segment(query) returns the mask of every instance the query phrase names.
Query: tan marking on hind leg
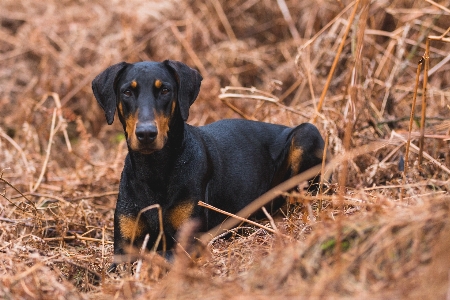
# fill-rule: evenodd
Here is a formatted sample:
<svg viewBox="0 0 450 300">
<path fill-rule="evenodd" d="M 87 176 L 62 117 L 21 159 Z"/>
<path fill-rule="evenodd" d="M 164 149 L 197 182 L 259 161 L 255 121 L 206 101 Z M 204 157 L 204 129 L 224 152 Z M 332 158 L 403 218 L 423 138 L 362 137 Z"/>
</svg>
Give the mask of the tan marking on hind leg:
<svg viewBox="0 0 450 300">
<path fill-rule="evenodd" d="M 293 174 L 294 175 L 298 174 L 302 161 L 303 153 L 303 149 L 295 146 L 294 139 L 292 139 L 288 157 L 289 165 Z"/>
</svg>

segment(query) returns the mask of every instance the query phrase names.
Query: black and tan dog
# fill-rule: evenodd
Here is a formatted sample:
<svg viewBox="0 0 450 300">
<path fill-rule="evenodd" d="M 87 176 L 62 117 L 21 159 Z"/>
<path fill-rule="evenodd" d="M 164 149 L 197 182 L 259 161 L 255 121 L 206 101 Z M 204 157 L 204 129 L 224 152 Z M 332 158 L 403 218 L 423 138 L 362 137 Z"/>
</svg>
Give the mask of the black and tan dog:
<svg viewBox="0 0 450 300">
<path fill-rule="evenodd" d="M 167 60 L 162 62 L 119 63 L 106 69 L 95 78 L 92 84 L 94 95 L 105 113 L 108 124 L 112 124 L 116 109 L 124 129 L 129 151 L 122 174 L 114 222 L 114 255 L 121 255 L 133 236 L 135 245 L 141 244 L 146 233 L 150 235 L 149 249 L 156 241 L 160 230 L 157 210 L 146 210 L 137 221 L 138 212 L 154 203 L 162 207 L 164 231 L 168 249 L 173 248 L 175 234 L 182 224 L 190 218 L 199 219 L 203 230 L 207 230 L 219 224 L 226 218 L 221 214 L 199 207 L 196 203 L 200 200 L 226 211 L 236 213 L 262 194 L 283 181 L 320 163 L 324 145 L 323 139 L 315 126 L 305 123 L 293 128 L 267 123 L 243 120 L 222 120 L 199 128 L 186 124 L 190 107 L 198 95 L 202 79 L 201 74 L 180 62 Z"/>
</svg>

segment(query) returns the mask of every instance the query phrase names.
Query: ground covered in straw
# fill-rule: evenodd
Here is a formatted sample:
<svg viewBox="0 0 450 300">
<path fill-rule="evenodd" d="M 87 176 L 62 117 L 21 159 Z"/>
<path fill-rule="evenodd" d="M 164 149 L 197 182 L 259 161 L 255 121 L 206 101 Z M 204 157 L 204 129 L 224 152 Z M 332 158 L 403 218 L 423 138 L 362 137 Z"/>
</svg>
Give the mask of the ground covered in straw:
<svg viewBox="0 0 450 300">
<path fill-rule="evenodd" d="M 357 1 L 233 0 L 229 1 L 59 0 L 1 0 L 0 12 L 0 299 L 221 299 L 352 298 L 418 298 L 444 299 L 450 295 L 450 198 L 449 193 L 450 84 L 449 1 Z M 331 173 L 322 196 L 307 195 L 303 189 L 286 195 L 288 206 L 271 220 L 260 220 L 260 227 L 243 223 L 239 229 L 232 229 L 230 239 L 214 238 L 199 259 L 189 258 L 179 248 L 173 265 L 152 253 L 145 253 L 132 274 L 125 268 L 111 275 L 104 272 L 112 259 L 113 213 L 126 148 L 120 124 L 108 126 L 92 95 L 90 81 L 107 66 L 120 61 L 163 60 L 168 58 L 180 60 L 198 69 L 204 77 L 201 92 L 191 111 L 190 124 L 201 125 L 228 117 L 253 119 L 289 125 L 312 121 L 327 138 Z M 430 35 L 429 54 L 420 66 L 423 70 L 429 62 L 426 90 L 427 104 L 423 105 L 424 73 L 420 72 L 415 93 L 417 69 Z M 426 107 L 426 116 L 422 162 L 419 158 L 420 116 Z M 186 224 L 179 237 L 181 245 L 188 246 L 194 224 Z M 416 95 L 415 118 L 410 122 L 412 103 Z M 412 131 L 410 148 L 406 148 L 410 123 Z"/>
</svg>

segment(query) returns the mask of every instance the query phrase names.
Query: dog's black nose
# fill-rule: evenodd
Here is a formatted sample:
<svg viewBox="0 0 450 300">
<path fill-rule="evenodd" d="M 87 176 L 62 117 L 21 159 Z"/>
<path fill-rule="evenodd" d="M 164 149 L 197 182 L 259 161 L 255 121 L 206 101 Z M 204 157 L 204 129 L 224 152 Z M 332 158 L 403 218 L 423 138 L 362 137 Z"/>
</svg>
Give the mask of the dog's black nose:
<svg viewBox="0 0 450 300">
<path fill-rule="evenodd" d="M 149 123 L 143 123 L 145 124 L 141 124 L 137 125 L 136 130 L 135 132 L 136 136 L 140 142 L 152 142 L 157 137 L 158 131 L 158 130 L 155 124 Z"/>
</svg>

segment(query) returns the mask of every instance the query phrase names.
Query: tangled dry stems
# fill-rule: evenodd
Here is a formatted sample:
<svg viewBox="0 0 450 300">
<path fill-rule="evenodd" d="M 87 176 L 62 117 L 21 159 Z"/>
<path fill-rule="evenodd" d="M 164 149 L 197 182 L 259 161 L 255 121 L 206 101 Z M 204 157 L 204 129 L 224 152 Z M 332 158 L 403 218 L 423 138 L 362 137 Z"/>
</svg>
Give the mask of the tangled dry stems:
<svg viewBox="0 0 450 300">
<path fill-rule="evenodd" d="M 406 181 L 400 169 L 404 156 L 418 60 L 424 54 L 427 36 L 448 36 L 448 1 L 433 2 L 377 1 L 209 1 L 53 1 L 5 0 L 0 11 L 0 159 L 2 195 L 0 222 L 0 295 L 5 298 L 45 299 L 132 298 L 274 298 L 299 297 L 359 298 L 367 296 L 385 298 L 444 296 L 448 293 L 449 245 L 449 166 L 450 100 L 449 42 L 437 41 L 430 42 L 427 116 L 424 163 L 417 164 L 418 116 L 412 122 L 411 146 Z M 162 60 L 168 58 L 181 60 L 197 68 L 205 78 L 199 98 L 192 108 L 190 124 L 201 125 L 227 117 L 241 117 L 289 125 L 314 120 L 324 136 L 329 136 L 329 151 L 332 157 L 342 157 L 345 150 L 366 146 L 365 150 L 333 170 L 327 193 L 319 197 L 300 192 L 287 194 L 290 205 L 271 222 L 260 222 L 271 229 L 274 223 L 281 235 L 256 227 L 244 227 L 231 230 L 229 239 L 215 238 L 199 260 L 188 258 L 182 249 L 189 248 L 193 225 L 187 226 L 179 237 L 181 245 L 174 264 L 170 265 L 153 253 L 143 253 L 140 269 L 132 275 L 126 268 L 121 274 L 106 274 L 105 269 L 111 261 L 113 211 L 121 169 L 126 149 L 119 124 L 107 127 L 91 94 L 90 83 L 94 76 L 109 65 L 119 61 Z M 342 185 L 337 183 L 343 171 L 347 172 Z M 424 89 L 419 85 L 417 97 L 421 98 Z M 356 16 L 353 22 L 349 21 L 353 10 Z M 367 146 L 381 140 L 381 146 Z"/>
</svg>

